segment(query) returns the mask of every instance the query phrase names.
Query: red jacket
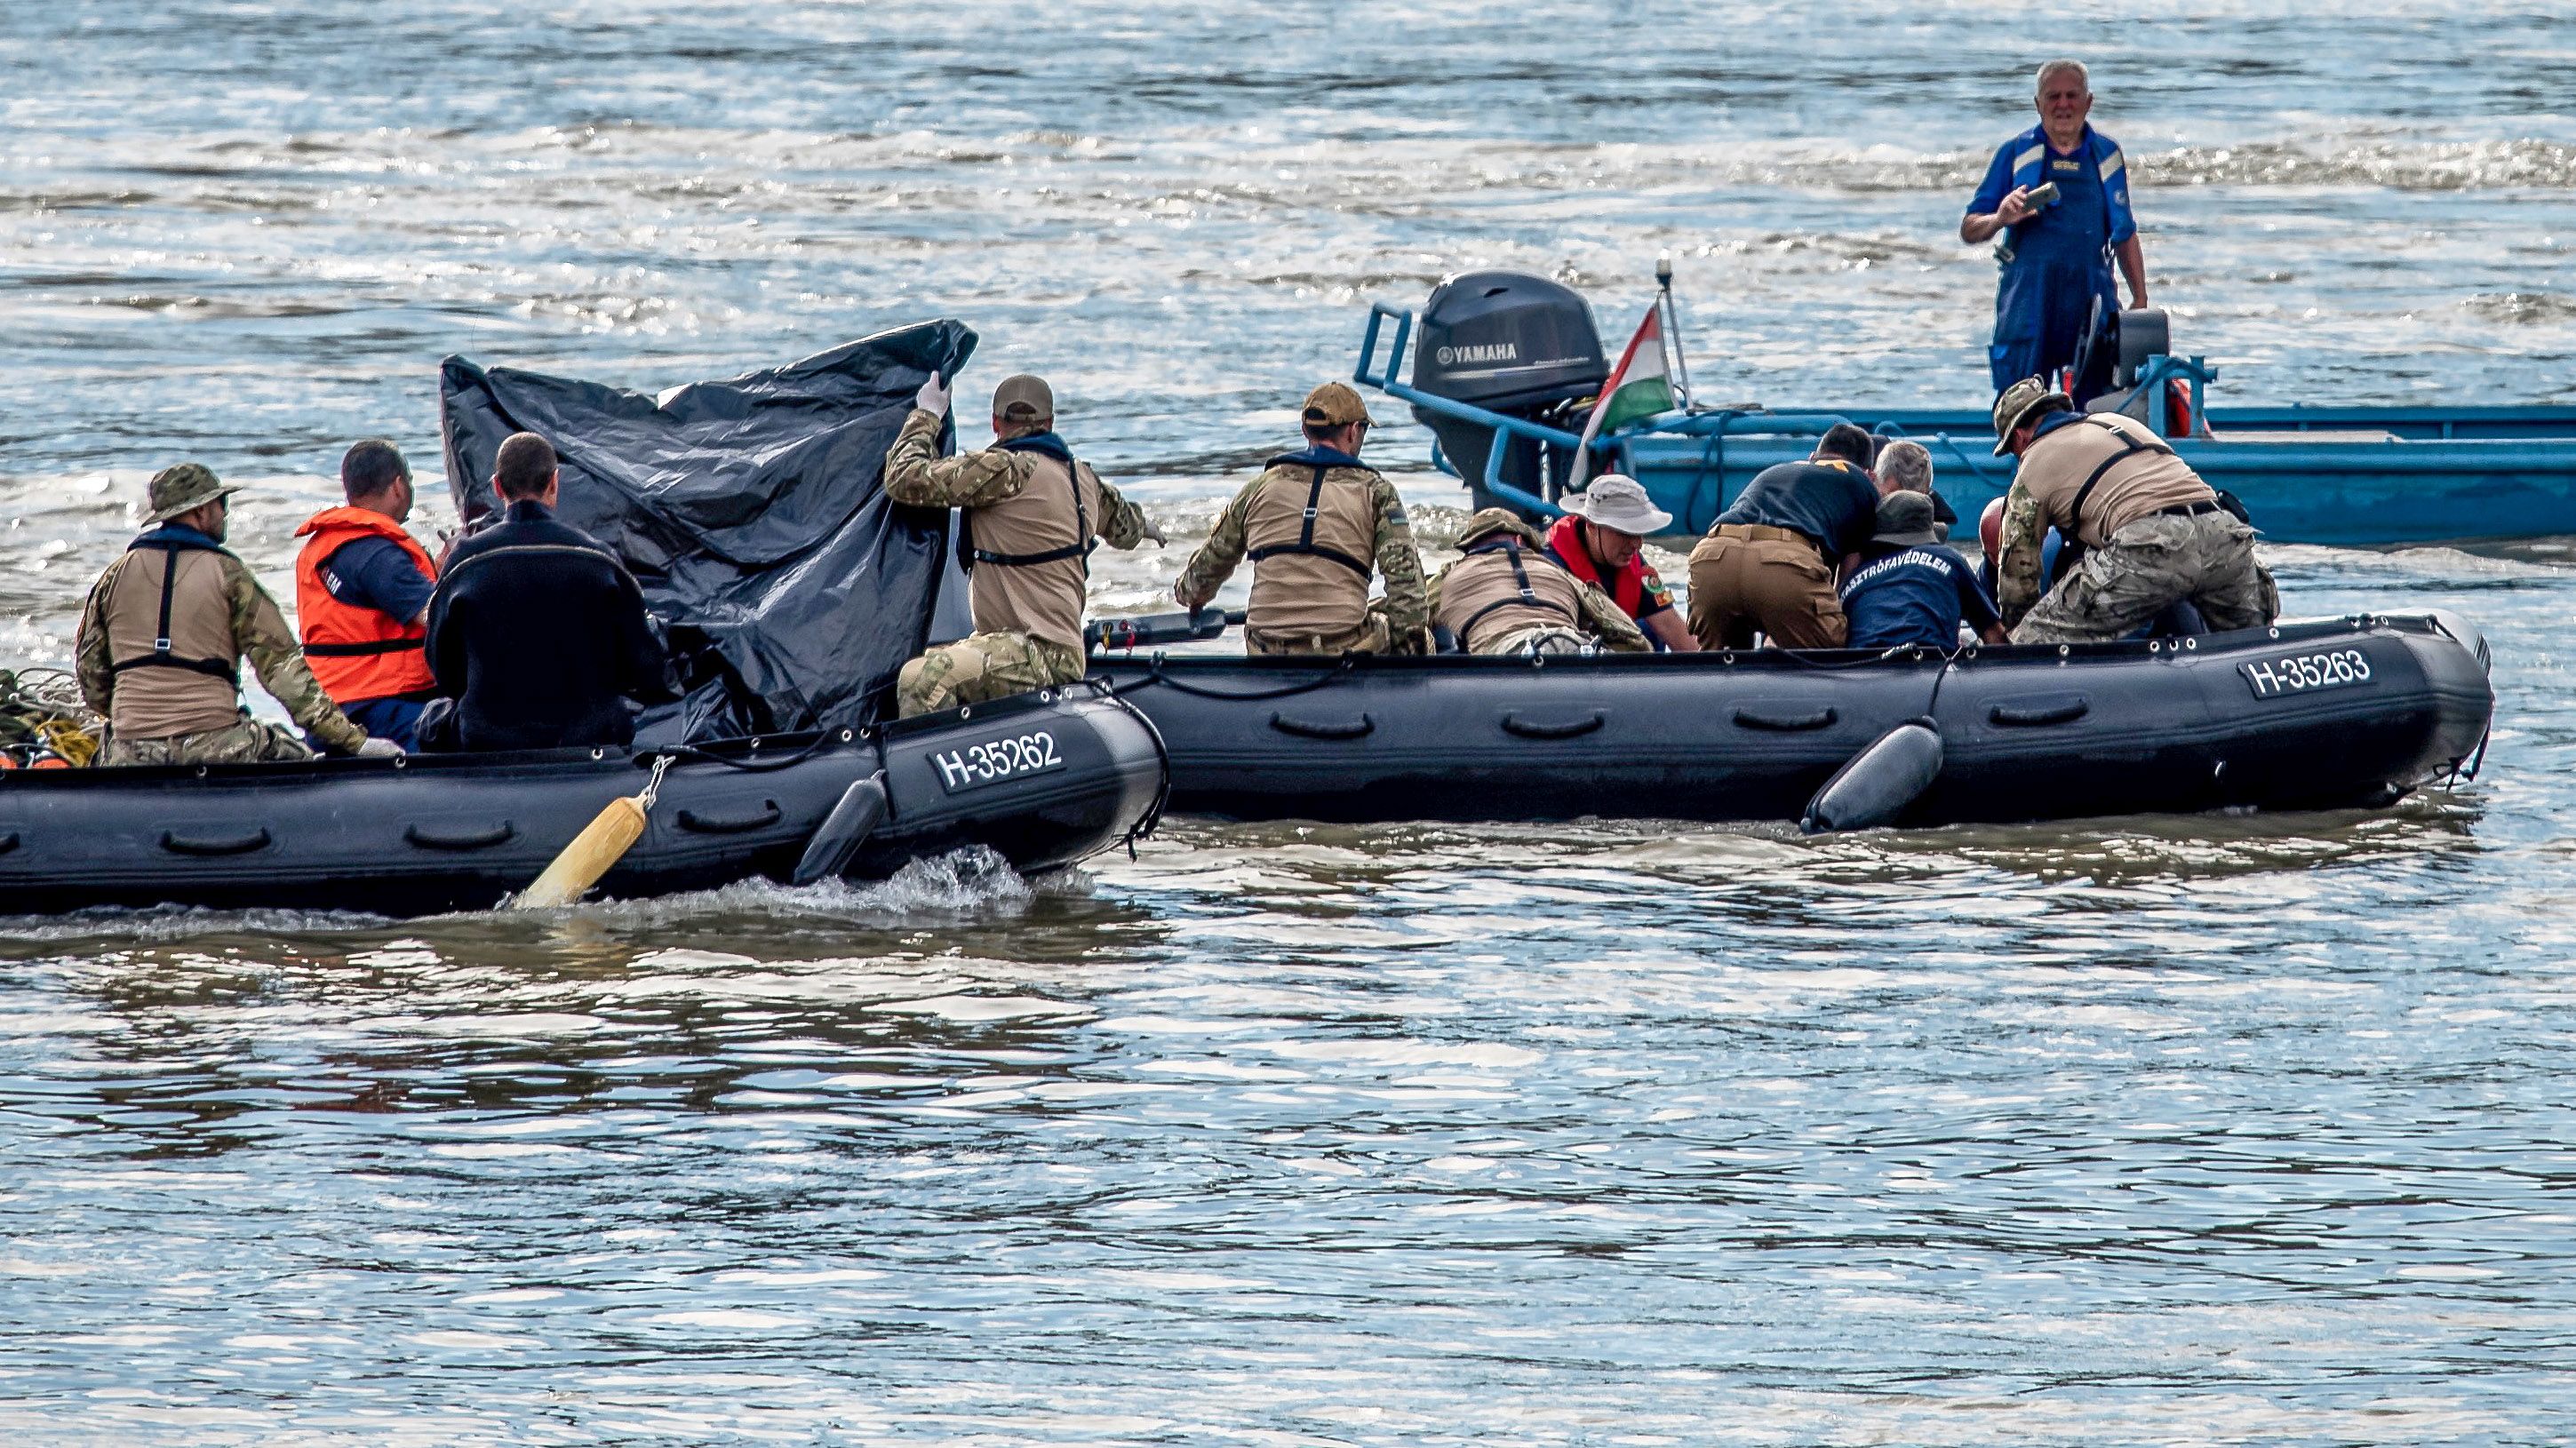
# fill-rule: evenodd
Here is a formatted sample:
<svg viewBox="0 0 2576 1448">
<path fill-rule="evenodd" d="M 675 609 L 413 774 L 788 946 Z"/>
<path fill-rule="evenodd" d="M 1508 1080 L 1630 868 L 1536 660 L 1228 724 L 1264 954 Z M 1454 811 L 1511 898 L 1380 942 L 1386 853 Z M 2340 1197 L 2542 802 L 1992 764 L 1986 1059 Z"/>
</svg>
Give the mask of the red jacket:
<svg viewBox="0 0 2576 1448">
<path fill-rule="evenodd" d="M 1610 579 L 1604 581 L 1580 531 L 1585 521 L 1571 513 L 1556 519 L 1545 536 L 1546 551 L 1579 579 L 1602 588 L 1631 619 L 1641 620 L 1673 607 L 1669 593 L 1656 570 L 1639 553 Z"/>
</svg>

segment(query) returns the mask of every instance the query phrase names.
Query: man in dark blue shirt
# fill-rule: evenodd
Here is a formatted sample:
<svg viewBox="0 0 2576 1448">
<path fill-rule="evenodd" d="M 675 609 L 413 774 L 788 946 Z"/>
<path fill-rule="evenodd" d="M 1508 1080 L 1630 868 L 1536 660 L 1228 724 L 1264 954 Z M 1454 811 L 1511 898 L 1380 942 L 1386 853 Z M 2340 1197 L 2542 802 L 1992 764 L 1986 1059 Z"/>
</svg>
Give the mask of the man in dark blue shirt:
<svg viewBox="0 0 2576 1448">
<path fill-rule="evenodd" d="M 1989 644 L 2006 641 L 1997 609 L 1964 557 L 1945 545 L 1946 529 L 1936 521 L 1929 495 L 1899 491 L 1882 500 L 1877 511 L 1877 530 L 1840 589 L 1840 601 L 1849 624 L 1849 647 L 1879 649 L 1918 645 L 1947 651 L 1958 646 L 1958 630 L 1964 622 Z"/>
<path fill-rule="evenodd" d="M 559 473 L 552 445 L 533 433 L 519 433 L 503 442 L 492 484 L 506 510 L 502 521 L 456 542 L 428 609 L 428 656 L 442 693 L 457 700 L 451 724 L 422 722 L 422 747 L 483 751 L 629 744 L 634 724 L 625 700 L 653 703 L 673 697 L 662 648 L 653 634 L 636 581 L 609 551 L 589 535 L 554 518 Z"/>
<path fill-rule="evenodd" d="M 1868 433 L 1850 423 L 1837 423 L 1823 435 L 1809 462 L 1775 465 L 1757 475 L 1691 554 L 1689 611 L 1692 632 L 1704 649 L 1751 647 L 1757 630 L 1783 648 L 1832 648 L 1844 645 L 1848 630 L 1833 582 L 1840 559 L 1863 548 L 1875 533 L 1878 488 L 1868 468 L 1874 447 Z"/>
</svg>

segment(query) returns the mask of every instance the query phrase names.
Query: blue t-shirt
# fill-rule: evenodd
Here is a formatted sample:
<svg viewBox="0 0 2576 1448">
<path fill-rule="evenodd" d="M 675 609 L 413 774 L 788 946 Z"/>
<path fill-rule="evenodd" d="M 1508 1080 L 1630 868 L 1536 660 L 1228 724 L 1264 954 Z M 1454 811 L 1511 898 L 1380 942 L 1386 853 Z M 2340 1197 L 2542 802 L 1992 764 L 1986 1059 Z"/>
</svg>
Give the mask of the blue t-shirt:
<svg viewBox="0 0 2576 1448">
<path fill-rule="evenodd" d="M 1848 623 L 1850 648 L 1886 648 L 1915 644 L 1947 650 L 1957 646 L 1958 629 L 1963 621 L 1980 632 L 2001 622 L 1995 605 L 1962 555 L 1943 545 L 1875 546 L 1839 592 Z"/>
<path fill-rule="evenodd" d="M 1764 525 L 1794 530 L 1823 545 L 1830 560 L 1863 549 L 1875 531 L 1879 493 L 1867 470 L 1845 462 L 1811 462 L 1779 463 L 1760 472 L 1717 520 L 1720 525 Z"/>
<path fill-rule="evenodd" d="M 333 598 L 345 604 L 373 609 L 402 624 L 419 616 L 432 596 L 435 581 L 423 575 L 409 554 L 392 541 L 381 537 L 360 537 L 335 550 L 322 564 L 319 577 Z"/>
</svg>

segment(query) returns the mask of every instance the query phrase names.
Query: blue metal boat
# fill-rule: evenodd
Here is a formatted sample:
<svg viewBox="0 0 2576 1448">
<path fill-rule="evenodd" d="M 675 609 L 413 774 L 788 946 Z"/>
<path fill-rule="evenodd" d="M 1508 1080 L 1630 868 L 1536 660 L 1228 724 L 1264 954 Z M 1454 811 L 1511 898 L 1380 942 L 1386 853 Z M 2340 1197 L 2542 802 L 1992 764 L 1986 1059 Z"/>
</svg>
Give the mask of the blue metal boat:
<svg viewBox="0 0 2576 1448">
<path fill-rule="evenodd" d="M 2206 386 L 2216 376 L 2202 359 L 2155 351 L 2123 358 L 2118 381 L 2137 408 L 2211 484 L 2240 496 L 2269 541 L 2359 546 L 2576 534 L 2576 407 L 2203 407 Z M 1554 516 L 1569 485 L 1586 410 L 1609 373 L 1587 305 L 1571 291 L 1543 279 L 1496 271 L 1451 278 L 1434 292 L 1424 314 L 1373 304 L 1354 380 L 1406 402 L 1435 435 L 1434 464 L 1468 482 L 1476 506 L 1510 505 L 1539 518 Z M 1959 513 L 1953 533 L 1971 539 L 1982 508 L 2009 488 L 2015 459 L 1997 456 L 1987 410 L 1831 410 L 1693 406 L 1643 419 L 1595 438 L 1595 473 L 1620 470 L 1639 479 L 1683 536 L 1704 533 L 1761 468 L 1806 457 L 1817 435 L 1839 421 L 1924 443 L 1933 454 L 1937 488 Z"/>
</svg>

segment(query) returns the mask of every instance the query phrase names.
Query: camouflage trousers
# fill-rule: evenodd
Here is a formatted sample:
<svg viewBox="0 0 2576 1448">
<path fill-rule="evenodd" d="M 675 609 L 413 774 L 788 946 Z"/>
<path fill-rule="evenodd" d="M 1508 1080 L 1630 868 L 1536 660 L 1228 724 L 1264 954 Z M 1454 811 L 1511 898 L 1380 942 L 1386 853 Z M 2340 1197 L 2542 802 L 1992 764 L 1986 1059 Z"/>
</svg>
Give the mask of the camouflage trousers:
<svg viewBox="0 0 2576 1448">
<path fill-rule="evenodd" d="M 2122 526 L 2103 547 L 2092 549 L 2011 631 L 2013 643 L 2094 642 L 2126 638 L 2176 601 L 2192 601 L 2212 632 L 2259 627 L 2279 617 L 2278 586 L 2253 555 L 2253 530 L 2222 511 L 2194 515 L 2153 515 Z"/>
<path fill-rule="evenodd" d="M 245 717 L 230 726 L 162 738 L 129 740 L 111 735 L 100 763 L 107 765 L 221 764 L 295 761 L 313 758 L 315 753 L 288 729 Z"/>
<path fill-rule="evenodd" d="M 907 718 L 1080 680 L 1087 670 L 1084 656 L 1069 647 L 1017 631 L 976 632 L 965 638 L 932 648 L 904 665 L 898 677 L 896 693 L 899 717 Z"/>
<path fill-rule="evenodd" d="M 1492 656 L 1523 656 L 1578 654 L 1594 645 L 1594 640 L 1574 629 L 1556 625 L 1537 625 L 1502 634 L 1471 650 L 1474 654 Z"/>
</svg>

